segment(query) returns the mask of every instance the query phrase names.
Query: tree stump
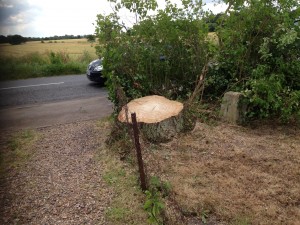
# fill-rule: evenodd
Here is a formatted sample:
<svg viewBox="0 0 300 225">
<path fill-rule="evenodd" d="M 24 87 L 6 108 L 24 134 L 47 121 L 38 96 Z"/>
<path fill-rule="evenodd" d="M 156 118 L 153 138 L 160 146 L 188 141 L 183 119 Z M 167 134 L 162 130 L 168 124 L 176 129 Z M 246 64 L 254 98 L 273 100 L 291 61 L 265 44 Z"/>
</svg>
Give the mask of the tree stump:
<svg viewBox="0 0 300 225">
<path fill-rule="evenodd" d="M 184 130 L 183 104 L 179 102 L 166 99 L 165 97 L 154 95 L 135 99 L 133 100 L 123 107 L 118 116 L 118 121 L 125 123 L 132 123 L 131 118 L 131 113 L 136 113 L 137 120 L 140 129 L 144 137 L 148 140 L 152 142 L 166 142 L 171 140 L 175 135 Z"/>
</svg>

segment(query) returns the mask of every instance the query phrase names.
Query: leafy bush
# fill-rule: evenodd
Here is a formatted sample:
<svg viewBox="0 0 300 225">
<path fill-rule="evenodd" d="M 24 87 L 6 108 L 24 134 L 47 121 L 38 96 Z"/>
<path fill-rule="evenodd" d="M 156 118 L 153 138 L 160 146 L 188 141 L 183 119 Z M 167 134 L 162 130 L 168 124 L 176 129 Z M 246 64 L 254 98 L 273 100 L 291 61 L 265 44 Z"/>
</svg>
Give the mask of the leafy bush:
<svg viewBox="0 0 300 225">
<path fill-rule="evenodd" d="M 300 54 L 299 50 L 300 44 L 299 32 L 300 32 L 299 26 L 295 21 L 300 15 L 299 2 L 294 0 L 288 1 L 274 1 L 266 0 L 258 1 L 252 0 L 243 5 L 244 1 L 239 1 L 231 5 L 232 10 L 229 16 L 220 18 L 222 25 L 218 27 L 217 32 L 219 39 L 219 50 L 217 59 L 218 64 L 213 67 L 208 77 L 207 84 L 207 90 L 212 90 L 216 95 L 227 90 L 242 91 L 249 97 L 250 117 L 255 118 L 279 117 L 286 121 L 293 118 L 300 113 L 297 101 L 299 102 L 300 76 Z"/>
<path fill-rule="evenodd" d="M 166 8 L 157 12 L 155 16 L 147 16 L 147 10 L 156 8 L 155 0 L 148 1 L 130 0 L 126 1 L 108 0 L 116 4 L 116 12 L 107 16 L 98 15 L 96 30 L 99 42 L 97 49 L 99 56 L 104 57 L 104 72 L 108 79 L 109 97 L 118 109 L 123 101 L 118 93 L 124 93 L 126 101 L 143 96 L 153 94 L 163 95 L 168 98 L 185 100 L 189 98 L 195 87 L 197 78 L 201 73 L 202 67 L 208 63 L 209 69 L 205 81 L 204 100 L 214 100 L 220 98 L 227 91 L 239 91 L 244 93 L 249 99 L 250 118 L 261 118 L 280 117 L 284 122 L 296 118 L 300 114 L 298 105 L 300 85 L 300 44 L 299 29 L 300 5 L 299 0 L 251 0 L 247 1 L 243 0 L 236 1 L 224 0 L 229 5 L 225 13 L 215 16 L 203 13 L 200 1 L 182 0 L 182 9 L 166 0 Z M 119 23 L 118 10 L 123 7 L 136 14 L 136 23 L 131 29 Z M 210 41 L 208 34 L 209 26 L 213 23 L 218 40 Z"/>
<path fill-rule="evenodd" d="M 116 13 L 112 14 L 108 16 L 98 15 L 96 32 L 99 38 L 99 45 L 97 49 L 99 55 L 104 57 L 104 72 L 108 79 L 109 97 L 114 103 L 117 108 L 120 101 L 117 92 L 118 88 L 123 90 L 128 100 L 151 94 L 156 94 L 165 96 L 172 99 L 187 99 L 190 95 L 195 86 L 195 82 L 207 60 L 209 42 L 206 39 L 208 30 L 207 25 L 200 19 L 201 13 L 197 4 L 187 4 L 184 8 L 179 9 L 168 1 L 166 9 L 158 11 L 157 15 L 151 17 L 139 14 L 140 21 L 131 28 L 123 29 L 123 25 L 118 22 L 118 17 Z"/>
</svg>

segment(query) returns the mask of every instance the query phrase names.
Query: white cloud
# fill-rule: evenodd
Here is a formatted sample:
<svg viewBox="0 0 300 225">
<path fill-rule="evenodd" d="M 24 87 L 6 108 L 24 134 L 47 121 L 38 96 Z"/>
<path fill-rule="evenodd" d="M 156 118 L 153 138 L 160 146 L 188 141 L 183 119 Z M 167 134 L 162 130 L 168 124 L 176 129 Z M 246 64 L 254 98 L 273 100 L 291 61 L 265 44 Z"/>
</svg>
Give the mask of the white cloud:
<svg viewBox="0 0 300 225">
<path fill-rule="evenodd" d="M 225 12 L 225 11 L 227 7 L 228 6 L 224 3 L 221 3 L 217 4 L 213 2 L 208 2 L 210 3 L 206 3 L 206 4 L 203 8 L 205 9 L 203 10 L 209 11 L 209 10 L 213 12 L 215 14 L 222 13 L 220 12 Z"/>
<path fill-rule="evenodd" d="M 108 14 L 112 11 L 111 4 L 104 0 L 87 0 L 83 1 L 67 0 L 2 0 L 0 5 L 1 15 L 1 24 L 0 34 L 6 35 L 11 34 L 19 34 L 23 36 L 41 37 L 70 34 L 76 35 L 81 34 L 93 34 L 96 27 L 92 24 L 95 23 L 97 14 Z M 208 2 L 205 8 L 210 9 L 215 13 L 217 13 L 224 9 L 224 5 L 215 6 L 210 0 L 205 0 Z M 127 24 L 134 20 L 132 14 L 122 10 L 121 14 L 123 21 Z M 164 7 L 164 0 L 158 0 L 160 8 Z M 171 1 L 180 5 L 181 0 L 174 0 Z"/>
<path fill-rule="evenodd" d="M 96 19 L 96 15 L 101 12 L 101 9 L 109 7 L 105 4 L 101 4 L 104 0 L 87 0 L 83 1 L 63 0 L 41 1 L 33 0 L 29 0 L 30 4 L 37 5 L 41 8 L 41 13 L 36 19 L 34 23 L 34 27 L 38 30 L 40 34 L 39 36 L 51 36 L 56 35 L 75 34 L 73 35 L 82 34 L 89 34 L 94 33 L 94 28 L 93 24 Z"/>
</svg>

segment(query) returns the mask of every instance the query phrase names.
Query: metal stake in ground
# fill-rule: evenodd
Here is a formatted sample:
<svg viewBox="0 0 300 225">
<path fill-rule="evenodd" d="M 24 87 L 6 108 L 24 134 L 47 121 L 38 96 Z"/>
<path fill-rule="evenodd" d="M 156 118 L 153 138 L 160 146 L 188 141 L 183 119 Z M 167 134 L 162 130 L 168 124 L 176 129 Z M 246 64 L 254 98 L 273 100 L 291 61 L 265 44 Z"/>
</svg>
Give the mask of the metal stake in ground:
<svg viewBox="0 0 300 225">
<path fill-rule="evenodd" d="M 140 144 L 139 139 L 139 132 L 136 117 L 136 113 L 132 113 L 131 116 L 133 126 L 134 138 L 137 155 L 138 164 L 139 168 L 140 178 L 141 184 L 141 188 L 143 191 L 147 190 L 146 183 L 146 178 L 144 170 L 143 160 L 142 157 Z"/>
</svg>

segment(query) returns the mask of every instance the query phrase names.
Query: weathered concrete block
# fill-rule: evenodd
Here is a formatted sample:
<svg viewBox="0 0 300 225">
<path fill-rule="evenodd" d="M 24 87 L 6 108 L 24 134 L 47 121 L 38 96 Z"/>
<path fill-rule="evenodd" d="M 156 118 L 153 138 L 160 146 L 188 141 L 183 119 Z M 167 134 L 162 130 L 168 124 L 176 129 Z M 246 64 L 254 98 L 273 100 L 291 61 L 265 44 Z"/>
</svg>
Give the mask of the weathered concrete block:
<svg viewBox="0 0 300 225">
<path fill-rule="evenodd" d="M 221 116 L 223 120 L 233 124 L 242 124 L 245 120 L 245 115 L 247 107 L 245 103 L 243 101 L 244 95 L 243 97 L 242 93 L 236 92 L 226 92 L 224 96 L 222 101 L 221 110 Z"/>
</svg>

